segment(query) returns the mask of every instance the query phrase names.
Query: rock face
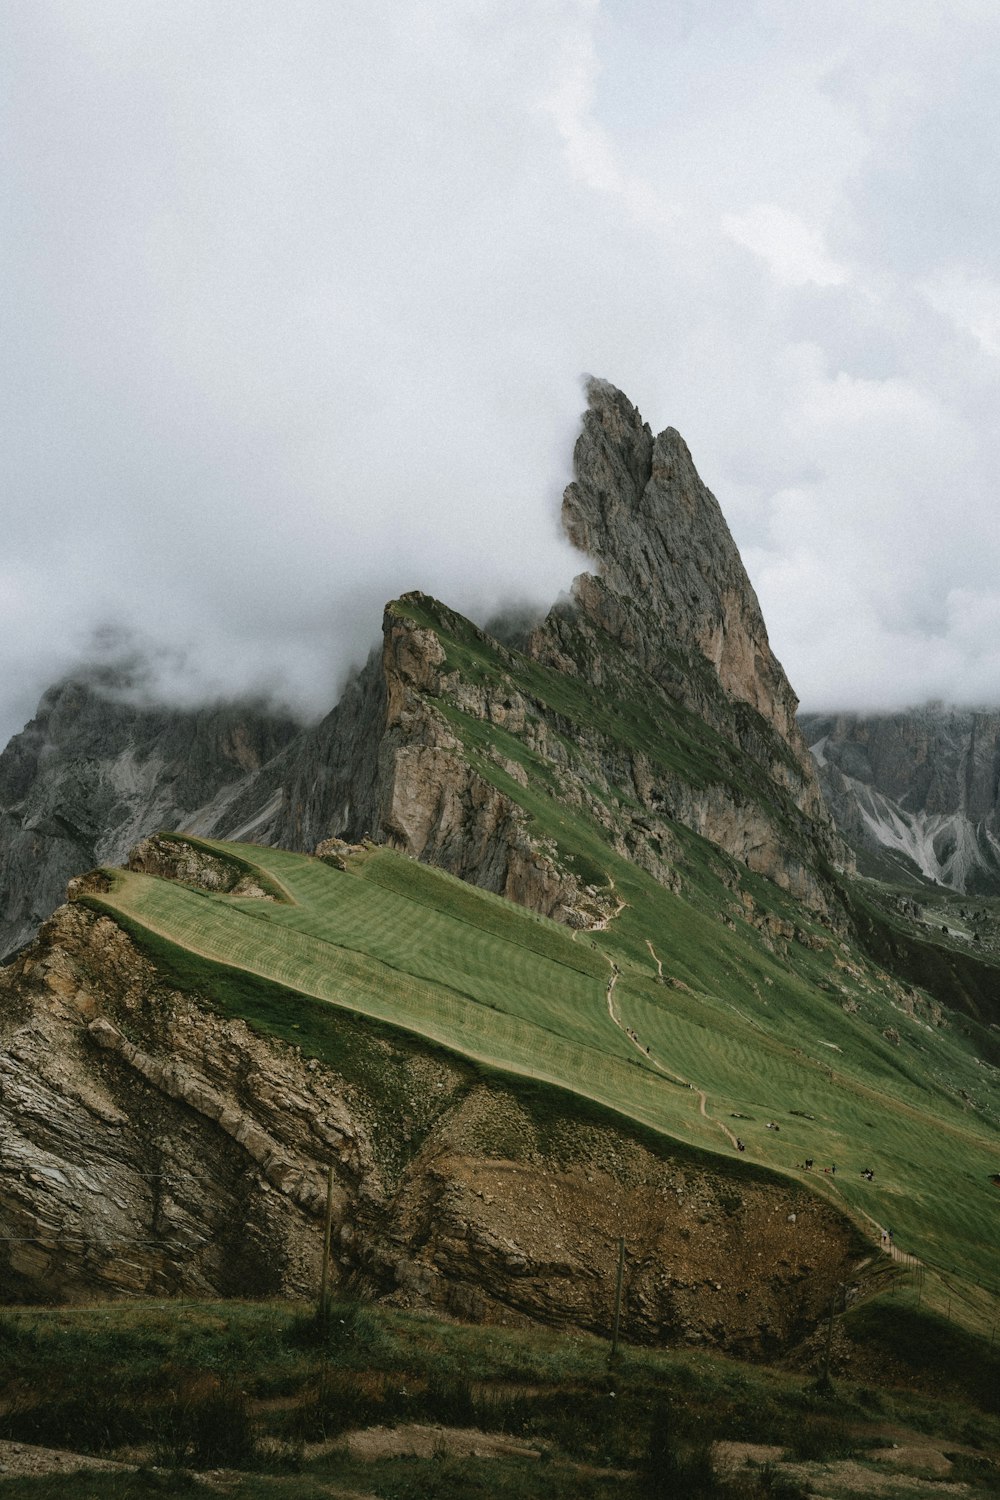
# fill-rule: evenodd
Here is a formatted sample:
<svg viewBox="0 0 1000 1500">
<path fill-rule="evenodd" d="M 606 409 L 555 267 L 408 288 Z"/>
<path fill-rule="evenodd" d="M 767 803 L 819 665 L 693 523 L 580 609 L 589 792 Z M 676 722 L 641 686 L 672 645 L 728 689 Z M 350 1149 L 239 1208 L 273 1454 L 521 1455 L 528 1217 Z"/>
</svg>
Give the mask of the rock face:
<svg viewBox="0 0 1000 1500">
<path fill-rule="evenodd" d="M 1000 712 L 962 711 L 931 704 L 923 709 L 883 716 L 806 715 L 801 722 L 819 769 L 824 792 L 841 834 L 877 872 L 894 871 L 978 895 L 1000 894 Z"/>
<path fill-rule="evenodd" d="M 598 575 L 579 578 L 573 588 L 579 611 L 626 648 L 654 678 L 684 690 L 677 669 L 697 654 L 710 665 L 729 700 L 752 707 L 791 750 L 800 768 L 799 804 L 815 816 L 821 802 L 795 716 L 798 701 L 771 650 L 759 605 L 718 503 L 699 478 L 687 446 L 672 427 L 655 437 L 627 397 L 604 381 L 590 381 L 588 407 L 574 453 L 575 478 L 563 499 L 563 522 L 571 542 L 598 563 Z M 715 706 L 707 697 L 698 705 L 714 716 Z"/>
<path fill-rule="evenodd" d="M 795 722 L 796 699 L 770 648 L 756 599 L 718 505 L 699 480 L 683 441 L 671 429 L 654 440 L 634 407 L 610 385 L 593 381 L 563 512 L 567 533 L 597 562 L 598 574 L 577 578 L 572 599 L 557 606 L 518 653 L 435 601 L 414 593 L 387 607 L 382 646 L 330 717 L 265 770 L 242 798 L 191 823 L 192 830 L 307 849 L 322 839 L 372 836 L 564 922 L 585 926 L 605 919 L 613 907 L 582 880 L 532 826 L 519 793 L 531 776 L 542 777 L 547 793 L 597 818 L 618 849 L 668 884 L 676 880 L 670 824 L 681 823 L 824 913 L 831 914 L 821 866 L 850 860 L 831 829 L 810 757 Z M 662 755 L 657 741 L 676 743 L 678 734 L 692 747 L 687 757 Z"/>
<path fill-rule="evenodd" d="M 248 705 L 214 706 L 190 712 L 135 706 L 101 683 L 66 681 L 45 694 L 34 718 L 0 755 L 0 955 L 8 953 L 33 936 L 39 924 L 63 898 L 68 879 L 100 863 L 120 864 L 138 838 L 156 828 L 176 828 L 211 798 L 220 808 L 297 733 L 297 725 Z"/>
<path fill-rule="evenodd" d="M 328 1165 L 334 1167 L 335 1274 L 355 1289 L 394 1302 L 491 1322 L 538 1321 L 607 1334 L 612 1316 L 617 1236 L 630 1235 L 622 1333 L 628 1340 L 707 1342 L 751 1352 L 787 1347 L 813 1328 L 837 1283 L 849 1278 L 866 1248 L 836 1209 L 786 1180 L 710 1169 L 696 1158 L 661 1151 L 604 1118 L 549 1110 L 537 1120 L 529 1094 L 483 1082 L 468 1066 L 403 1038 L 389 1039 L 341 1018 L 336 1066 L 217 1014 L 205 998 L 175 991 L 112 921 L 78 904 L 59 909 L 34 944 L 0 974 L 0 1269 L 7 1298 L 62 1301 L 110 1293 L 203 1295 L 314 1294 L 317 1288 Z"/>
</svg>

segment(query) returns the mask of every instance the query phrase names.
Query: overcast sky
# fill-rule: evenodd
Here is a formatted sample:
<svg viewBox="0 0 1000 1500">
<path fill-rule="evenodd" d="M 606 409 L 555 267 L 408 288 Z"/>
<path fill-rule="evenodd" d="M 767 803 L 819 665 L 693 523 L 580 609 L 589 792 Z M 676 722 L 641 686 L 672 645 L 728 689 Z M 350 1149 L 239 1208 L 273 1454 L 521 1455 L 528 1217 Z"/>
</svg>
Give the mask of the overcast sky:
<svg viewBox="0 0 1000 1500">
<path fill-rule="evenodd" d="M 1000 702 L 1000 422 L 1000 108 L 1000 10 L 992 0 L 331 0 L 6 0 L 0 55 L 4 543 L 0 557 L 0 743 L 24 723 L 43 687 L 81 658 L 137 636 L 166 692 L 193 696 L 265 687 L 309 711 L 330 706 L 344 672 L 377 635 L 384 600 L 417 586 L 482 619 L 504 598 L 554 599 L 582 565 L 557 532 L 586 371 L 619 384 L 655 428 L 678 426 L 726 513 L 760 597 L 774 646 L 806 708 L 896 706 L 928 699 Z"/>
</svg>

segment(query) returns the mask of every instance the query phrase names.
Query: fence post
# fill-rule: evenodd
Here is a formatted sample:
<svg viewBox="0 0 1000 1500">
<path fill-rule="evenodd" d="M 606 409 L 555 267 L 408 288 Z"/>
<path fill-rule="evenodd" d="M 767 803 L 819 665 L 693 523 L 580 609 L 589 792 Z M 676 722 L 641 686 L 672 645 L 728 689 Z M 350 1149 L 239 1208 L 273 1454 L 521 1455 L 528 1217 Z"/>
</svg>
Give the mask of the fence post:
<svg viewBox="0 0 1000 1500">
<path fill-rule="evenodd" d="M 621 1304 L 623 1283 L 625 1244 L 624 1236 L 619 1241 L 619 1251 L 616 1284 L 612 1339 L 609 1357 L 609 1365 L 614 1363 L 617 1357 L 619 1337 Z"/>
</svg>

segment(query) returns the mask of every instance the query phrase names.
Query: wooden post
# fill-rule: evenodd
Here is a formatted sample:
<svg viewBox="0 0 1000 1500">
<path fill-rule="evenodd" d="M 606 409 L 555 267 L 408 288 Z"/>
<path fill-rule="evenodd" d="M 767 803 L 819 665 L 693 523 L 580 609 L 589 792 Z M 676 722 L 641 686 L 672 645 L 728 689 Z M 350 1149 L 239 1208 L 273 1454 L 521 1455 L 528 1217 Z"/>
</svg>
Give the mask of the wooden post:
<svg viewBox="0 0 1000 1500">
<path fill-rule="evenodd" d="M 623 1237 L 619 1239 L 619 1252 L 617 1272 L 612 1339 L 609 1360 L 609 1364 L 615 1361 L 617 1357 L 619 1336 L 621 1303 L 622 1295 L 625 1247 L 625 1241 Z"/>
<path fill-rule="evenodd" d="M 835 1295 L 831 1295 L 827 1333 L 824 1356 L 824 1365 L 823 1376 L 824 1384 L 829 1385 L 830 1381 L 830 1367 L 834 1321 L 835 1303 Z"/>
<path fill-rule="evenodd" d="M 323 1247 L 321 1269 L 321 1281 L 318 1314 L 318 1321 L 325 1331 L 329 1318 L 329 1266 L 332 1232 L 332 1216 L 334 1173 L 333 1165 L 328 1166 Z"/>
</svg>

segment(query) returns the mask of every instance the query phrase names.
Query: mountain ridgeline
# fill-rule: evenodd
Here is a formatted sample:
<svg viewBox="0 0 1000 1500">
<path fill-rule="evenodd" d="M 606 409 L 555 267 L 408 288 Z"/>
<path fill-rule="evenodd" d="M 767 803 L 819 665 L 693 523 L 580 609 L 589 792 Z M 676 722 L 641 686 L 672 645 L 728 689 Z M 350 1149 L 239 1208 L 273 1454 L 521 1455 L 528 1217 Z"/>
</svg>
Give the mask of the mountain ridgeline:
<svg viewBox="0 0 1000 1500">
<path fill-rule="evenodd" d="M 10 1296 L 26 1300 L 113 1294 L 307 1293 L 317 1282 L 328 1167 L 334 1170 L 334 1279 L 363 1294 L 479 1319 L 609 1329 L 618 1238 L 630 1239 L 622 1325 L 628 1338 L 715 1343 L 760 1354 L 808 1338 L 836 1286 L 867 1297 L 893 1267 L 871 1231 L 891 1218 L 921 1256 L 972 1288 L 991 1275 L 1000 1072 L 989 1027 L 997 956 L 940 949 L 854 881 L 852 854 L 830 820 L 787 679 L 771 651 L 758 603 L 720 510 L 675 430 L 655 436 L 619 390 L 593 380 L 563 504 L 564 528 L 590 564 L 543 620 L 501 640 L 422 592 L 387 605 L 381 643 L 324 720 L 305 729 L 251 707 L 174 714 L 131 706 L 94 685 L 62 684 L 0 760 L 8 948 L 18 950 L 0 974 L 0 1258 Z M 70 898 L 26 940 L 70 876 Z M 846 1160 L 856 1169 L 825 1177 L 808 1164 Z"/>
<path fill-rule="evenodd" d="M 558 850 L 538 847 L 517 797 L 506 796 L 495 747 L 488 770 L 474 752 L 478 724 L 491 726 L 510 742 L 505 774 L 517 783 L 535 765 L 573 806 L 586 806 L 621 847 L 651 868 L 669 870 L 670 824 L 679 821 L 818 909 L 830 905 L 821 872 L 827 862 L 850 859 L 829 825 L 813 766 L 795 720 L 796 698 L 770 648 L 758 604 L 718 504 L 696 475 L 689 451 L 672 428 L 655 438 L 630 402 L 611 385 L 593 380 L 562 512 L 568 536 L 596 565 L 514 652 L 431 598 L 414 593 L 387 606 L 381 646 L 322 723 L 296 733 L 288 722 L 250 708 L 225 707 L 188 714 L 134 708 L 89 686 L 70 682 L 46 695 L 36 718 L 0 757 L 0 882 L 5 950 L 13 951 L 60 899 L 67 879 L 99 862 L 120 863 L 140 836 L 164 827 L 310 852 L 327 837 L 380 839 L 553 917 L 573 921 L 589 900 Z"/>
</svg>

